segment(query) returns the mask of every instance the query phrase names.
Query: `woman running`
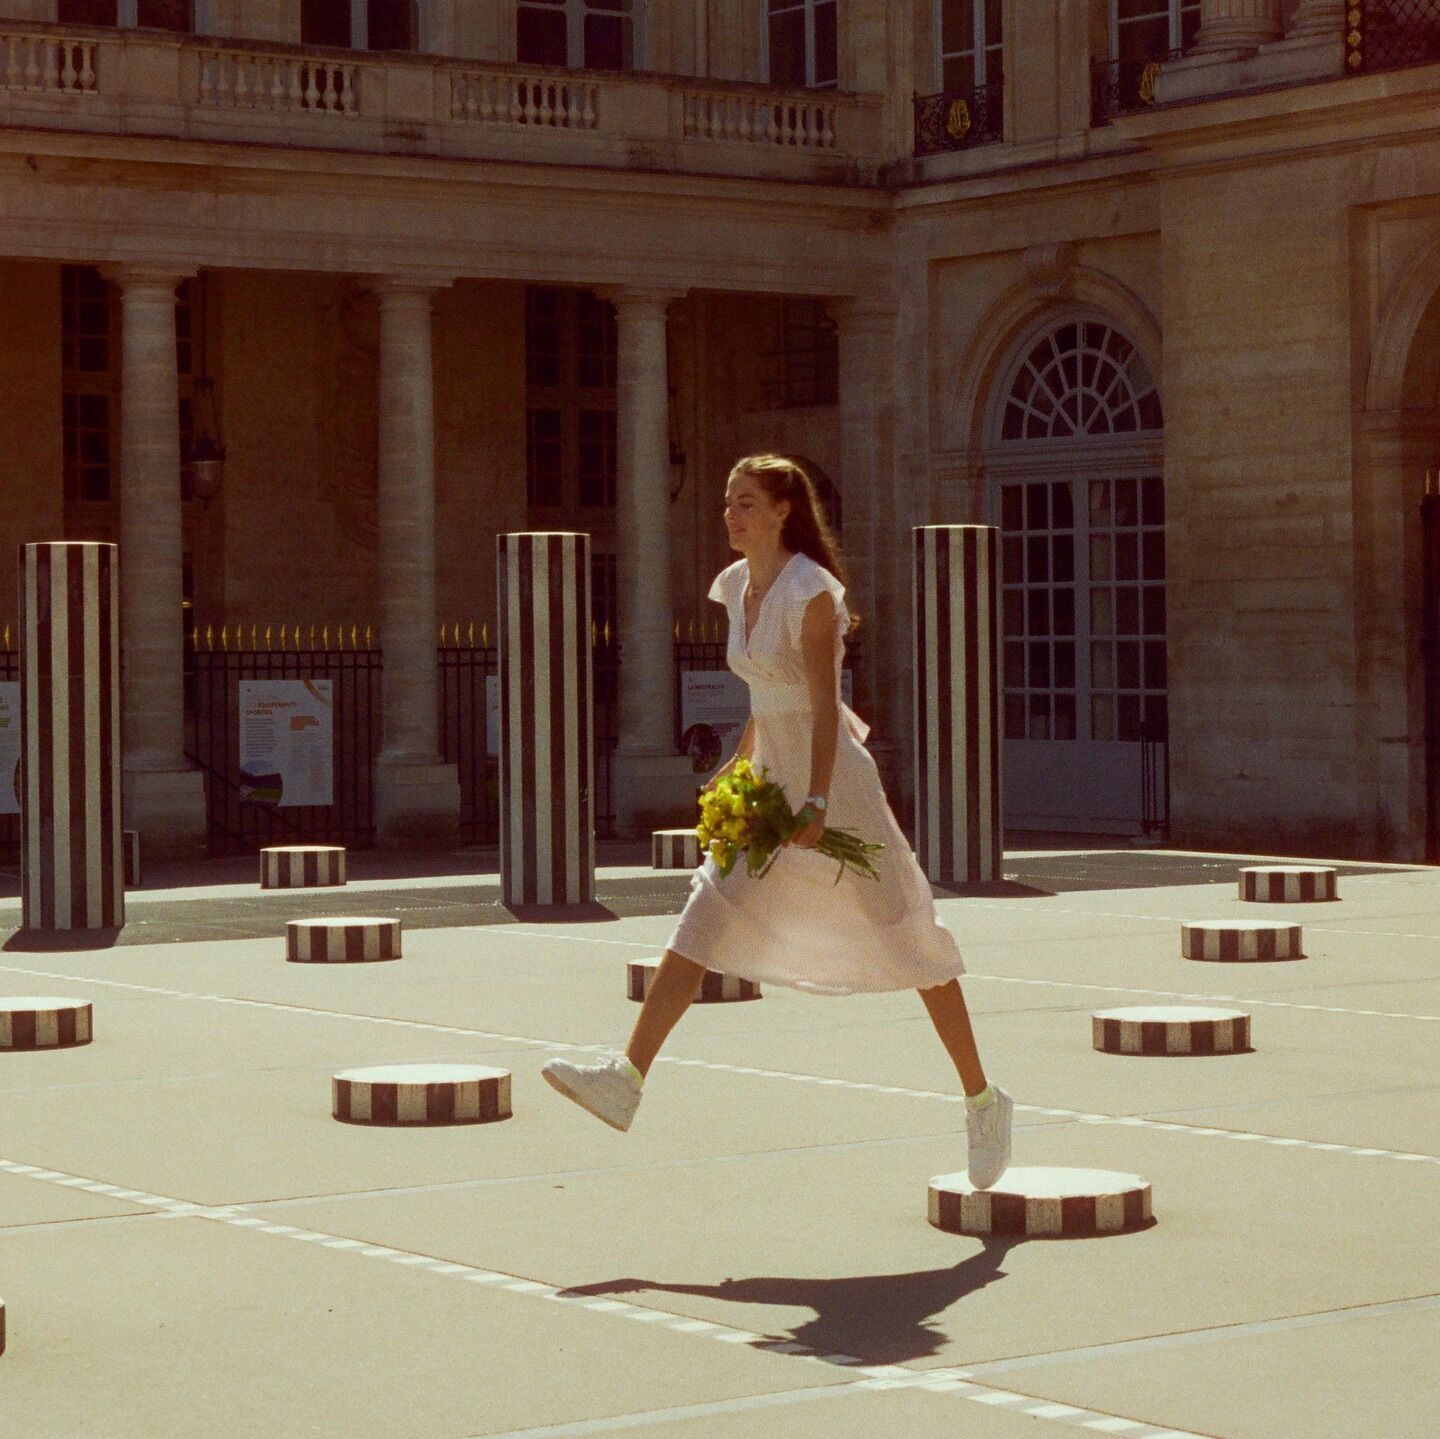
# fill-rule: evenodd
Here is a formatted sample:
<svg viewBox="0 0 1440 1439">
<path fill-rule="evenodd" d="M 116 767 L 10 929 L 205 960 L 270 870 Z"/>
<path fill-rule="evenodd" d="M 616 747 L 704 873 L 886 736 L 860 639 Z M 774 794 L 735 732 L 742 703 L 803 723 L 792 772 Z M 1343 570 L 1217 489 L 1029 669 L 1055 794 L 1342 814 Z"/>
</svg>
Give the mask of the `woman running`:
<svg viewBox="0 0 1440 1439">
<path fill-rule="evenodd" d="M 797 460 L 775 454 L 742 459 L 728 476 L 724 516 L 731 546 L 743 556 L 716 576 L 708 595 L 725 606 L 729 623 L 727 664 L 750 688 L 751 714 L 735 754 L 706 787 L 714 786 L 743 756 L 769 772 L 802 822 L 763 878 L 752 877 L 742 861 L 724 878 L 708 856 L 693 876 L 691 890 L 623 1054 L 585 1065 L 557 1057 L 541 1066 L 548 1083 L 616 1129 L 628 1129 L 641 1097 L 642 1084 L 663 1042 L 694 999 L 707 969 L 814 993 L 836 995 L 916 988 L 956 1069 L 966 1092 L 969 1179 L 978 1189 L 994 1185 L 1010 1160 L 1013 1099 L 1003 1088 L 987 1083 L 957 977 L 966 971 L 953 937 L 937 915 L 928 883 L 889 807 L 873 759 L 862 744 L 870 730 L 839 697 L 844 635 L 852 628 L 835 543 L 823 517 L 812 480 Z M 836 861 L 813 852 L 827 823 L 885 846 L 875 858 L 879 881 L 849 871 L 835 884 Z"/>
</svg>

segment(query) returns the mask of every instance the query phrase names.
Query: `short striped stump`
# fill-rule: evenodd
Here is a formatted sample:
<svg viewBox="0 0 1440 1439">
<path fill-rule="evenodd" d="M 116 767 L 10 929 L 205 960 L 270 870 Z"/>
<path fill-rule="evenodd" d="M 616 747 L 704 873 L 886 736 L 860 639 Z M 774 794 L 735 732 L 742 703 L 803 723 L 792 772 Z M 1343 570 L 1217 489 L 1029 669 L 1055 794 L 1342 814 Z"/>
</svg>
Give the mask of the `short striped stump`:
<svg viewBox="0 0 1440 1439">
<path fill-rule="evenodd" d="M 347 851 L 341 846 L 297 845 L 264 848 L 260 853 L 260 884 L 263 889 L 325 887 L 343 886 L 346 881 L 345 863 Z"/>
<path fill-rule="evenodd" d="M 332 1083 L 332 1117 L 348 1123 L 382 1126 L 432 1126 L 485 1123 L 511 1117 L 511 1072 L 491 1067 L 447 1064 L 409 1064 L 352 1069 L 334 1075 Z"/>
<path fill-rule="evenodd" d="M 92 1005 L 88 1002 L 49 997 L 0 997 L 0 1051 L 27 1051 L 76 1047 L 90 1043 L 92 1039 Z"/>
<path fill-rule="evenodd" d="M 699 1003 L 729 1002 L 759 999 L 762 995 L 759 983 L 732 975 L 706 970 L 695 1001 Z M 641 1001 L 645 1000 L 659 965 L 651 962 L 630 962 L 627 966 L 627 990 L 630 1000 Z"/>
<path fill-rule="evenodd" d="M 350 963 L 392 960 L 401 958 L 401 922 L 394 918 L 358 917 L 328 917 L 290 921 L 286 925 L 287 961 L 304 963 Z"/>
<path fill-rule="evenodd" d="M 1244 962 L 1295 959 L 1303 958 L 1301 926 L 1277 922 L 1229 921 L 1210 921 L 1181 925 L 1181 952 L 1183 957 L 1190 960 Z"/>
<path fill-rule="evenodd" d="M 1246 1052 L 1250 1047 L 1250 1016 L 1243 1011 L 1207 1006 L 1135 1006 L 1099 1010 L 1092 1013 L 1092 1047 L 1102 1052 L 1127 1055 L 1207 1055 Z"/>
<path fill-rule="evenodd" d="M 701 862 L 700 842 L 696 831 L 692 828 L 652 831 L 652 868 L 690 870 L 697 868 Z"/>
<path fill-rule="evenodd" d="M 1334 868 L 1303 866 L 1258 866 L 1241 869 L 1239 881 L 1239 899 L 1244 901 L 1280 903 L 1323 902 L 1337 900 L 1337 872 Z"/>
<path fill-rule="evenodd" d="M 124 829 L 122 833 L 123 849 L 124 881 L 126 887 L 137 888 L 141 885 L 142 879 L 140 843 L 140 836 L 138 831 Z"/>
<path fill-rule="evenodd" d="M 1012 1167 L 988 1190 L 976 1191 L 964 1173 L 937 1176 L 929 1181 L 928 1222 L 947 1232 L 972 1236 L 1019 1235 L 1034 1237 L 1081 1237 L 1123 1232 L 1146 1227 L 1152 1222 L 1151 1185 L 1137 1175 L 1099 1170 L 1057 1167 Z"/>
</svg>

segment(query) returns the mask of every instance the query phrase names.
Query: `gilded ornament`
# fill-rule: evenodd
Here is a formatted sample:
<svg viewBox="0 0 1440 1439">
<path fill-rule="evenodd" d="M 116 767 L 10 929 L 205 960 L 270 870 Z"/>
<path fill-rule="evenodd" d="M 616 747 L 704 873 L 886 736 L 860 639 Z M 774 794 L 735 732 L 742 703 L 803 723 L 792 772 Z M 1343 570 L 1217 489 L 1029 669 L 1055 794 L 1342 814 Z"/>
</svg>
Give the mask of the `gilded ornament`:
<svg viewBox="0 0 1440 1439">
<path fill-rule="evenodd" d="M 1138 86 L 1138 99 L 1147 105 L 1155 102 L 1157 82 L 1160 71 L 1160 63 L 1152 61 L 1145 66 L 1141 73 Z"/>
<path fill-rule="evenodd" d="M 957 99 L 952 101 L 947 111 L 945 127 L 948 135 L 954 140 L 959 141 L 964 139 L 971 129 L 973 123 L 969 107 L 965 99 Z"/>
</svg>

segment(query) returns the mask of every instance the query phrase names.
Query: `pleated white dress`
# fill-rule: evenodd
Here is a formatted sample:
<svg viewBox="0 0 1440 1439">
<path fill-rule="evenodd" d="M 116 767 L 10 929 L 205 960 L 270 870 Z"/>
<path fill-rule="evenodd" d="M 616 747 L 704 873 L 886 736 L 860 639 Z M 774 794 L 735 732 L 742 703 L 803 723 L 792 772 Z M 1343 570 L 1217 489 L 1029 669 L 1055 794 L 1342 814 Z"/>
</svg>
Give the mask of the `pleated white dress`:
<svg viewBox="0 0 1440 1439">
<path fill-rule="evenodd" d="M 938 917 L 927 881 L 887 802 L 874 760 L 862 745 L 870 728 L 842 703 L 836 759 L 828 794 L 827 823 L 886 846 L 872 857 L 880 872 L 879 882 L 848 871 L 835 883 L 838 862 L 811 850 L 786 846 L 763 879 L 751 877 L 742 859 L 725 879 L 708 855 L 692 878 L 691 893 L 667 947 L 713 970 L 814 993 L 835 995 L 934 987 L 966 971 L 954 938 Z M 717 575 L 708 596 L 726 606 L 729 623 L 727 666 L 748 684 L 755 727 L 753 762 L 782 787 L 792 808 L 798 809 L 808 791 L 813 720 L 800 643 L 801 620 L 808 602 L 826 592 L 834 599 L 837 700 L 844 633 L 849 623 L 842 584 L 811 557 L 794 553 L 763 598 L 752 633 L 746 638 L 743 599 L 749 562 L 740 559 Z"/>
</svg>

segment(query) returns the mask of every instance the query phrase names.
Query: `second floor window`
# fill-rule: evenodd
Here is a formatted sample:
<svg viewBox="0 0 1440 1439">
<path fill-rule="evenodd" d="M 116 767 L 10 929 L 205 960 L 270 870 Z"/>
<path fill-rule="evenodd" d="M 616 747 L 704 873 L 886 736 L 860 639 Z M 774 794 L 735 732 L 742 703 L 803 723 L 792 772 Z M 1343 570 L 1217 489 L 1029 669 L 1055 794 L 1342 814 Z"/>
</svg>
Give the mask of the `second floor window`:
<svg viewBox="0 0 1440 1439">
<path fill-rule="evenodd" d="M 1003 0 L 937 0 L 941 87 L 946 94 L 966 91 L 977 86 L 997 86 L 1003 83 Z"/>
<path fill-rule="evenodd" d="M 418 0 L 301 0 L 301 39 L 304 44 L 379 51 L 411 51 L 419 48 Z"/>
<path fill-rule="evenodd" d="M 1154 59 L 1175 50 L 1186 48 L 1194 41 L 1200 22 L 1200 0 L 1111 0 L 1113 59 L 1138 61 Z"/>
<path fill-rule="evenodd" d="M 769 82 L 774 86 L 788 88 L 832 88 L 838 86 L 837 0 L 768 0 L 768 20 L 767 33 Z"/>
<path fill-rule="evenodd" d="M 151 28 L 190 33 L 194 30 L 194 0 L 58 0 L 57 17 L 59 23 L 104 27 Z"/>
<path fill-rule="evenodd" d="M 522 63 L 565 67 L 574 69 L 631 70 L 634 66 L 634 25 L 631 0 L 519 0 L 517 11 L 517 59 Z"/>
</svg>

